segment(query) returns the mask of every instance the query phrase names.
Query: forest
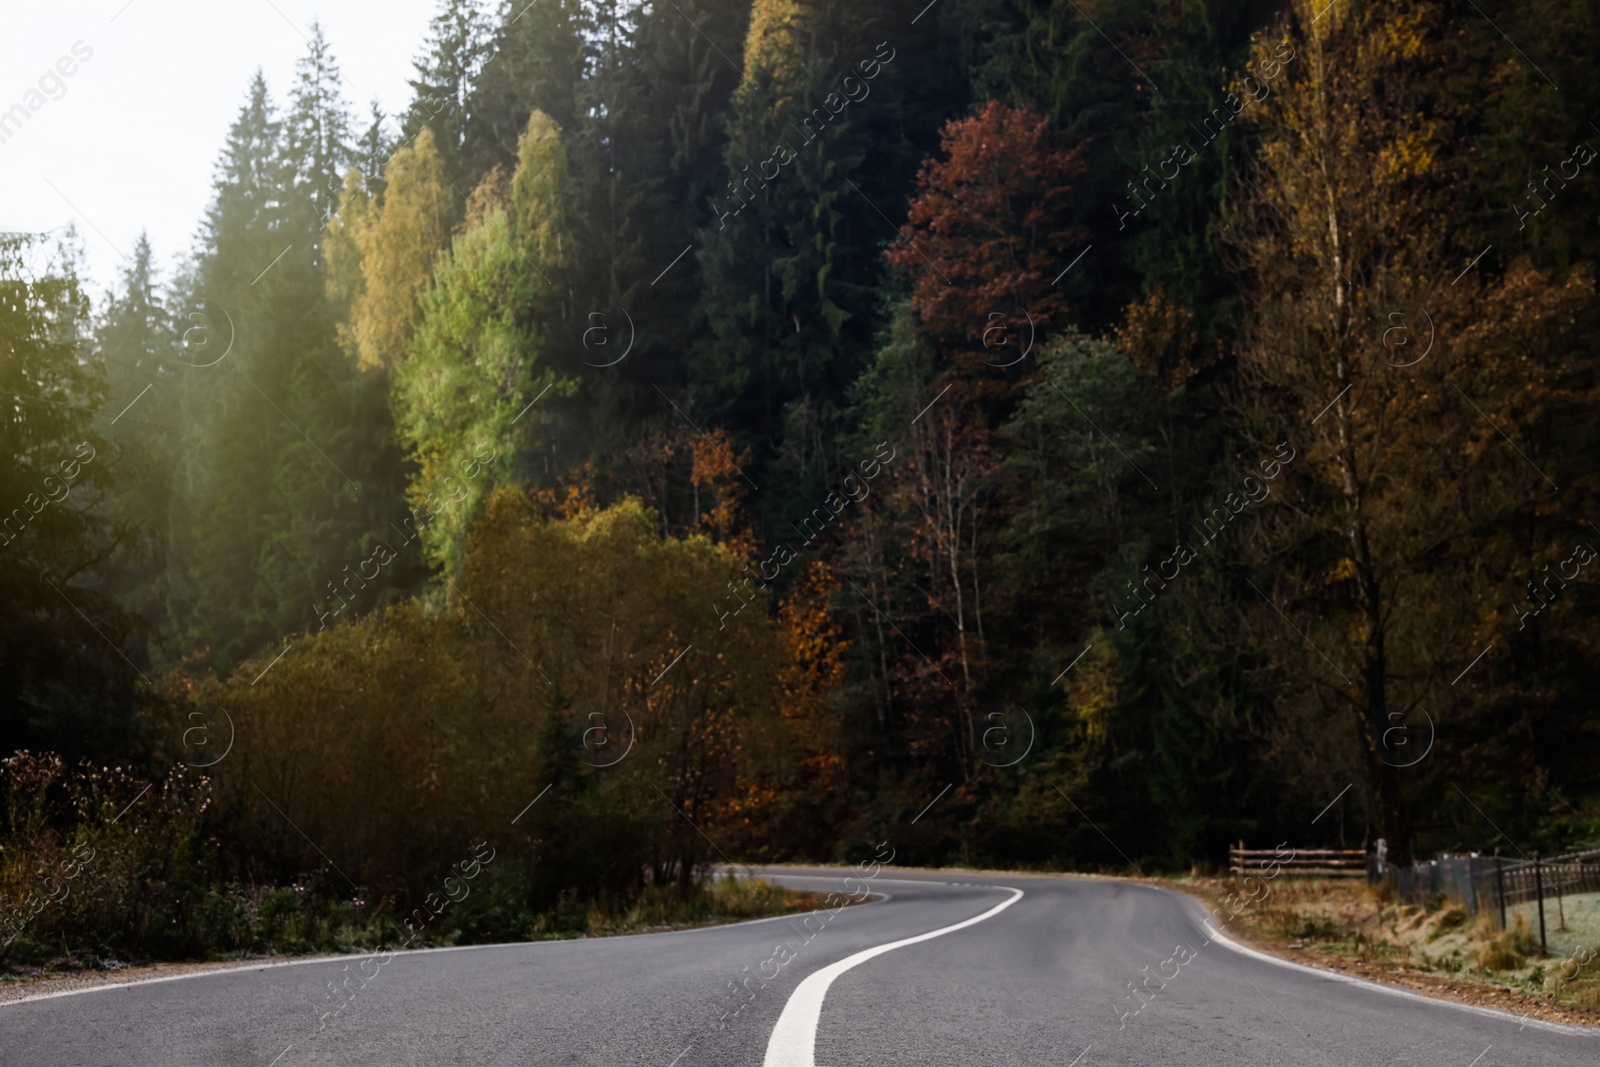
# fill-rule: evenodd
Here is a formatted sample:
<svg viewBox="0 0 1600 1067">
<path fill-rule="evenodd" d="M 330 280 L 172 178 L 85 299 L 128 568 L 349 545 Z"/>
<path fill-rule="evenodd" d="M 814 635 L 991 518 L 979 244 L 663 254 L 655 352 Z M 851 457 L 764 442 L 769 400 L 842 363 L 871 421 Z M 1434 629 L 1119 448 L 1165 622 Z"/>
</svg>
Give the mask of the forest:
<svg viewBox="0 0 1600 1067">
<path fill-rule="evenodd" d="M 460 940 L 591 929 L 630 907 L 694 897 L 723 863 L 860 859 L 888 839 L 900 864 L 1120 871 L 1214 870 L 1231 843 L 1384 849 L 1396 863 L 1452 851 L 1555 851 L 1600 836 L 1600 577 L 1600 392 L 1597 306 L 1600 1 L 1537 0 L 1517 6 L 1405 0 L 736 0 L 440 2 L 400 115 L 349 98 L 332 41 L 313 31 L 291 85 L 246 78 L 192 248 L 131 248 L 112 292 L 90 292 L 77 235 L 0 235 L 0 754 L 0 886 L 10 953 L 42 955 L 72 937 L 145 956 L 327 943 L 329 930 L 375 929 L 485 842 L 487 889 L 449 915 Z M 23 896 L 46 869 L 74 879 L 86 847 L 98 868 L 67 901 L 24 924 Z"/>
</svg>

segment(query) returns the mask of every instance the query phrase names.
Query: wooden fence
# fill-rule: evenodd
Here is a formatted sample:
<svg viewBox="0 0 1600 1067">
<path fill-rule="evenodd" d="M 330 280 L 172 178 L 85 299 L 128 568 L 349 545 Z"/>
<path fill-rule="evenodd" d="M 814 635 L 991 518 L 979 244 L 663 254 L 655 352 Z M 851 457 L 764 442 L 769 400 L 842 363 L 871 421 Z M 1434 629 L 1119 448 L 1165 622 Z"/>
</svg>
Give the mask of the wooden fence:
<svg viewBox="0 0 1600 1067">
<path fill-rule="evenodd" d="M 1294 849 L 1282 845 L 1279 849 L 1248 849 L 1242 840 L 1236 846 L 1229 846 L 1229 871 L 1248 874 L 1270 870 L 1275 863 L 1278 874 L 1307 877 L 1336 878 L 1365 878 L 1367 874 L 1367 855 L 1364 850 Z"/>
<path fill-rule="evenodd" d="M 1508 906 L 1535 902 L 1542 952 L 1546 944 L 1546 909 L 1552 909 L 1564 929 L 1564 896 L 1600 892 L 1600 849 L 1514 862 L 1498 856 L 1447 855 L 1405 867 L 1389 865 L 1361 850 L 1305 849 L 1248 849 L 1242 841 L 1229 848 L 1229 871 L 1244 875 L 1338 878 L 1370 878 L 1390 883 L 1401 901 L 1419 904 L 1438 897 L 1462 904 L 1474 915 L 1488 913 L 1504 930 Z"/>
</svg>

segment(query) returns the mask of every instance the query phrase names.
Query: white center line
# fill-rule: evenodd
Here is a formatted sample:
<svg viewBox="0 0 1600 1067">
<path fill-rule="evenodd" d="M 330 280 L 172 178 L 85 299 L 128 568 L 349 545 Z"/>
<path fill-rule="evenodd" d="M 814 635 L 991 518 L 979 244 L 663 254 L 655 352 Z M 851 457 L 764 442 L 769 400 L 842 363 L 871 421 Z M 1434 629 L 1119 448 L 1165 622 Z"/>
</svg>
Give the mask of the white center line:
<svg viewBox="0 0 1600 1067">
<path fill-rule="evenodd" d="M 928 940 L 972 926 L 995 916 L 1025 896 L 1022 890 L 1004 886 L 991 886 L 1014 895 L 982 914 L 958 923 L 915 936 L 864 950 L 813 973 L 803 980 L 790 997 L 771 1035 L 762 1067 L 815 1067 L 815 1044 L 823 1001 L 833 981 L 851 969 L 889 951 Z"/>
</svg>

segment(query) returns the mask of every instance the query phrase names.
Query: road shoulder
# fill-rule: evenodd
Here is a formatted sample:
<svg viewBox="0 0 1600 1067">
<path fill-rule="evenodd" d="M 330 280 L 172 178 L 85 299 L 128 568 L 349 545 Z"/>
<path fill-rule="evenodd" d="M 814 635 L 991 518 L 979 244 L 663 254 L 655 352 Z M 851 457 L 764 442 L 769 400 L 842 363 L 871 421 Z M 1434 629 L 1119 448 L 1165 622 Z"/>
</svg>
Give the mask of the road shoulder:
<svg viewBox="0 0 1600 1067">
<path fill-rule="evenodd" d="M 1600 1029 L 1600 1011 L 1568 1003 L 1547 992 L 1538 993 L 1489 979 L 1452 978 L 1414 965 L 1388 960 L 1373 960 L 1323 943 L 1277 938 L 1251 923 L 1248 910 L 1231 921 L 1217 926 L 1228 938 L 1261 953 L 1298 965 L 1407 990 L 1432 999 L 1497 1010 L 1532 1019 Z M 1222 897 L 1229 892 L 1230 883 L 1210 879 L 1206 882 L 1165 881 L 1160 884 L 1199 900 L 1208 911 L 1222 908 Z"/>
</svg>

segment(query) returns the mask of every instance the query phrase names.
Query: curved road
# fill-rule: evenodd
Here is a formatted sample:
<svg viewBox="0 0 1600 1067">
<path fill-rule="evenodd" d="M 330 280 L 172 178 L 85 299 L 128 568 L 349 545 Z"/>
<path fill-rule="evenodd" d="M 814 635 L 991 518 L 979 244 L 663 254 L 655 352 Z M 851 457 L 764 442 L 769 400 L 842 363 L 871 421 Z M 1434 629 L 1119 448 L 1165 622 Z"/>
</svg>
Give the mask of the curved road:
<svg viewBox="0 0 1600 1067">
<path fill-rule="evenodd" d="M 329 985 L 361 972 L 355 958 L 252 967 L 0 1004 L 0 1063 L 27 1067 L 389 1065 L 602 1065 L 606 1067 L 979 1067 L 1189 1064 L 1313 1067 L 1415 1064 L 1433 1067 L 1600 1064 L 1600 1034 L 1432 1000 L 1273 961 L 1208 936 L 1197 901 L 1139 883 L 1042 876 L 949 875 L 884 868 L 869 883 L 882 900 L 813 917 L 797 916 L 676 933 L 399 953 L 377 970 L 335 1016 Z M 763 873 L 796 888 L 841 892 L 846 871 L 784 868 Z"/>
</svg>

